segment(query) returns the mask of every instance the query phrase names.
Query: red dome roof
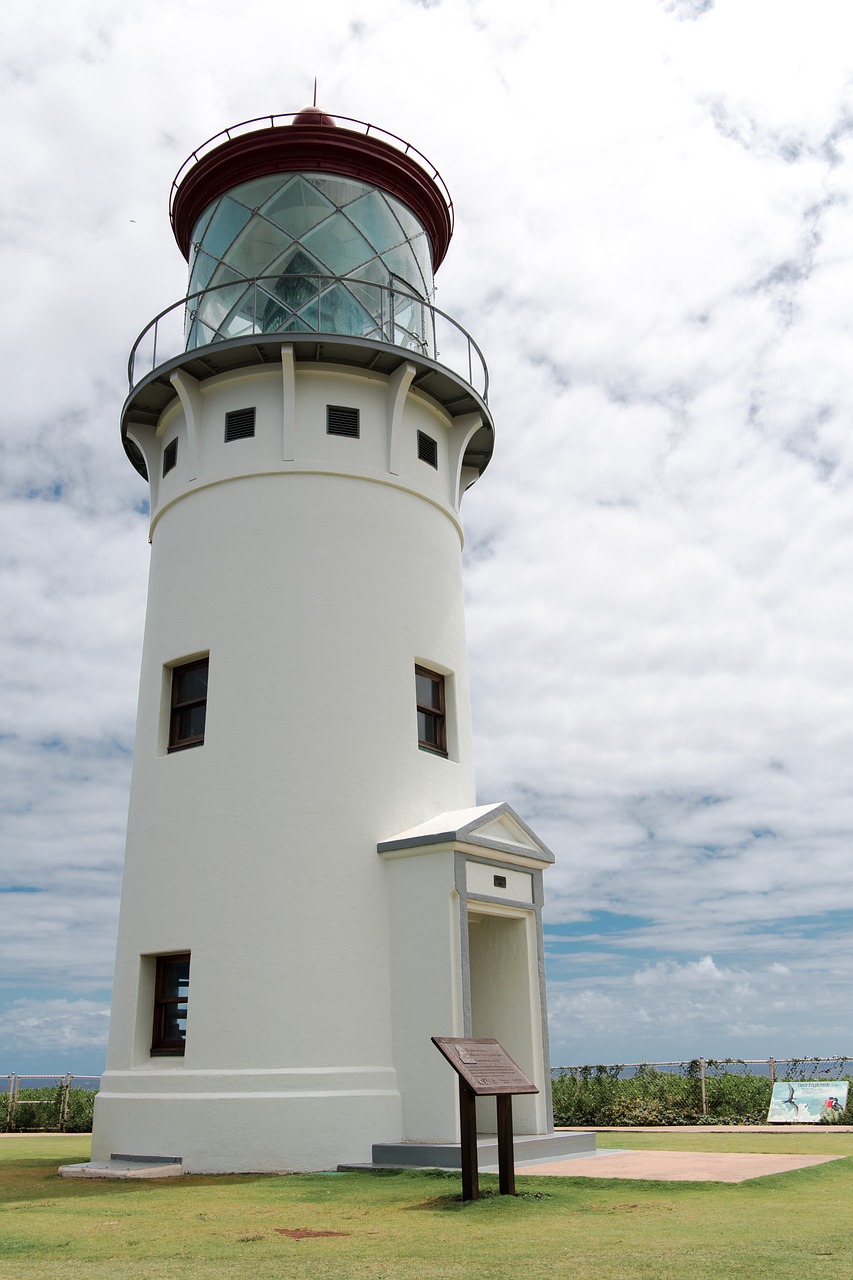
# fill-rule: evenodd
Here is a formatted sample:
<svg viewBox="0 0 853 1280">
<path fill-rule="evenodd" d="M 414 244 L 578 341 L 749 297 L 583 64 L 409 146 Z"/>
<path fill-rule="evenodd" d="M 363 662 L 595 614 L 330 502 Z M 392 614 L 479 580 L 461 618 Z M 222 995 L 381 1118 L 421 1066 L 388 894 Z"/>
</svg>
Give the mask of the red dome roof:
<svg viewBox="0 0 853 1280">
<path fill-rule="evenodd" d="M 453 231 L 453 209 L 449 193 L 437 170 L 411 145 L 371 125 L 344 117 L 333 118 L 315 107 L 308 107 L 294 116 L 268 116 L 236 126 L 213 138 L 185 161 L 173 184 L 170 207 L 173 232 L 184 257 L 188 258 L 193 228 L 207 205 L 232 188 L 260 176 L 298 171 L 327 173 L 361 180 L 397 197 L 415 214 L 425 230 L 432 246 L 434 270 L 439 266 L 446 253 Z"/>
<path fill-rule="evenodd" d="M 293 120 L 291 127 L 310 125 L 323 125 L 332 127 L 336 127 L 334 118 L 325 113 L 319 108 L 315 106 L 307 106 L 298 113 Z"/>
</svg>

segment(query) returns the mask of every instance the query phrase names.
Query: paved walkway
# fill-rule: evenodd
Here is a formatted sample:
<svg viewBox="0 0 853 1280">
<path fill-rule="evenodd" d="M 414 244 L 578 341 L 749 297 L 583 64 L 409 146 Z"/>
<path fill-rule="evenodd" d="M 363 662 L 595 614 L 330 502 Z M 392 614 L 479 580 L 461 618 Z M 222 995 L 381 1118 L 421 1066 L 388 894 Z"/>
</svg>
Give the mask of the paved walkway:
<svg viewBox="0 0 853 1280">
<path fill-rule="evenodd" d="M 845 1157 L 826 1155 L 780 1155 L 760 1153 L 674 1152 L 639 1150 L 602 1150 L 593 1155 L 575 1157 L 568 1160 L 532 1165 L 516 1165 L 516 1177 L 533 1176 L 555 1176 L 649 1180 L 737 1183 L 756 1178 L 813 1166 Z"/>
<path fill-rule="evenodd" d="M 810 1125 L 800 1124 L 754 1124 L 659 1126 L 580 1126 L 586 1131 L 605 1133 L 629 1133 L 636 1134 L 659 1133 L 699 1133 L 711 1137 L 716 1134 L 739 1133 L 743 1134 L 784 1135 L 811 1133 L 853 1133 L 853 1125 L 832 1124 L 831 1128 L 817 1124 Z M 568 1126 L 554 1126 L 559 1131 L 568 1130 Z"/>
</svg>

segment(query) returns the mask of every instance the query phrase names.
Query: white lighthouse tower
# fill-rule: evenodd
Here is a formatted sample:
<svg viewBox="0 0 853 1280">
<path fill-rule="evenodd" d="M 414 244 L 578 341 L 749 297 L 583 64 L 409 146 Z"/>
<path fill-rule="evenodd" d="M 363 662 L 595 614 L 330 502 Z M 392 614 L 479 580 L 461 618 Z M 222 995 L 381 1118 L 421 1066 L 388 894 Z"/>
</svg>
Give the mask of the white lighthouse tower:
<svg viewBox="0 0 853 1280">
<path fill-rule="evenodd" d="M 190 265 L 189 295 L 152 322 L 134 347 L 121 431 L 129 459 L 150 485 L 151 565 L 108 1062 L 96 1108 L 93 1160 L 169 1158 L 189 1172 L 327 1168 L 458 1141 L 455 1081 L 429 1040 L 432 1035 L 495 1035 L 542 1091 L 516 1104 L 516 1131 L 545 1136 L 551 1127 L 541 928 L 542 872 L 553 857 L 506 804 L 476 807 L 461 573 L 460 499 L 488 464 L 494 439 L 485 365 L 474 340 L 432 305 L 433 277 L 452 235 L 452 205 L 439 173 L 411 146 L 375 127 L 308 109 L 231 128 L 192 154 L 176 178 L 171 204 L 173 232 Z"/>
</svg>

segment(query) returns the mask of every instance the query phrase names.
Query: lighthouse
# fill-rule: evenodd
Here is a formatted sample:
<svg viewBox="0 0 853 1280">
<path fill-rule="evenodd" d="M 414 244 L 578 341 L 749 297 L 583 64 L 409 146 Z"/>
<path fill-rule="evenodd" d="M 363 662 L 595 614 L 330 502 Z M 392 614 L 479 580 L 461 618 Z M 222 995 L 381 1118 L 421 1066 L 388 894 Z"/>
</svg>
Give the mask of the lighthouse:
<svg viewBox="0 0 853 1280">
<path fill-rule="evenodd" d="M 459 1141 L 455 1083 L 430 1042 L 433 1035 L 495 1036 L 541 1091 L 516 1102 L 516 1132 L 542 1138 L 551 1131 L 542 931 L 542 874 L 554 857 L 507 803 L 476 803 L 462 585 L 462 497 L 491 460 L 494 435 L 485 362 L 473 338 L 434 304 L 434 274 L 451 242 L 454 209 L 441 175 L 413 146 L 376 126 L 311 109 L 231 127 L 191 153 L 170 193 L 172 229 L 189 266 L 188 294 L 151 321 L 133 347 L 120 432 L 128 458 L 149 486 L 151 561 L 107 1068 L 96 1104 L 93 1161 L 168 1159 L 187 1172 L 306 1170 L 392 1159 L 403 1149 L 414 1164 Z M 494 1129 L 494 1101 L 484 1098 L 478 1124 L 485 1135 Z"/>
</svg>

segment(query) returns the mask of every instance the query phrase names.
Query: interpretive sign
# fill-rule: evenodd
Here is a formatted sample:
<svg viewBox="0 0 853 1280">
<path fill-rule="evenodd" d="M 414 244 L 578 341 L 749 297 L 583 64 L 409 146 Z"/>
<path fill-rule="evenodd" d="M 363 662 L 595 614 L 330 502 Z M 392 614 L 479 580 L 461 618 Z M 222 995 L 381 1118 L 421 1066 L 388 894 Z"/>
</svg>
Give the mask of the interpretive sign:
<svg viewBox="0 0 853 1280">
<path fill-rule="evenodd" d="M 433 1042 L 458 1073 L 460 1116 L 460 1135 L 463 1200 L 479 1198 L 477 1154 L 476 1096 L 496 1096 L 499 1188 L 501 1194 L 515 1195 L 511 1095 L 538 1093 L 539 1089 L 530 1081 L 496 1039 L 487 1038 L 432 1037 Z"/>
<path fill-rule="evenodd" d="M 767 1123 L 797 1123 L 818 1124 L 824 1117 L 832 1119 L 833 1114 L 844 1110 L 847 1104 L 848 1081 L 774 1082 Z"/>
<path fill-rule="evenodd" d="M 539 1093 L 538 1089 L 524 1074 L 496 1039 L 490 1038 L 466 1038 L 432 1037 L 433 1042 L 477 1096 Z"/>
</svg>

